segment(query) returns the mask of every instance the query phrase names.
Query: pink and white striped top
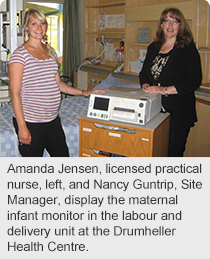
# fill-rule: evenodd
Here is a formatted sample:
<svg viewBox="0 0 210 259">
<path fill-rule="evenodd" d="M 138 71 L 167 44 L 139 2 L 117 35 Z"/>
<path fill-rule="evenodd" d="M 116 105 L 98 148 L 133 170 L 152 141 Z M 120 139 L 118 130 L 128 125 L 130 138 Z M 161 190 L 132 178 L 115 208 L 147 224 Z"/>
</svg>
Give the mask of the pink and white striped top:
<svg viewBox="0 0 210 259">
<path fill-rule="evenodd" d="M 61 101 L 61 94 L 55 77 L 58 70 L 58 66 L 55 61 L 51 58 L 43 60 L 38 59 L 32 56 L 26 49 L 22 44 L 13 53 L 9 61 L 9 64 L 16 63 L 21 63 L 24 67 L 22 79 L 22 84 L 20 96 L 21 96 L 24 117 L 26 122 L 34 122 L 38 123 L 47 122 L 51 121 L 57 117 Z M 56 55 L 54 48 L 52 52 Z"/>
</svg>

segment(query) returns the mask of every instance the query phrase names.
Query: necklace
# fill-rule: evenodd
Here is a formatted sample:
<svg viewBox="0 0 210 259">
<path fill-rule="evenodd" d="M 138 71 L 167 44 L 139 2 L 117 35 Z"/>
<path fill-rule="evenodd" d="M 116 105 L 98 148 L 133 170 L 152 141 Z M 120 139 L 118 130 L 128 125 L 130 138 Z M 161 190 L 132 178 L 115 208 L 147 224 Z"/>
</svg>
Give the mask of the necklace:
<svg viewBox="0 0 210 259">
<path fill-rule="evenodd" d="M 37 49 L 44 58 L 45 54 L 46 53 L 42 53 L 37 47 Z"/>
</svg>

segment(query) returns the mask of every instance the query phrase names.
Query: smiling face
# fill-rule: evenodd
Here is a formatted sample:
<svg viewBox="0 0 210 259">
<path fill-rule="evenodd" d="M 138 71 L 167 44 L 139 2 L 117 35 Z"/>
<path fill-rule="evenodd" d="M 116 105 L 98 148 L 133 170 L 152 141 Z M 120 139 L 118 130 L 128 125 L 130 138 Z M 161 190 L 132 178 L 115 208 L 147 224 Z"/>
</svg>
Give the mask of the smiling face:
<svg viewBox="0 0 210 259">
<path fill-rule="evenodd" d="M 41 21 L 37 19 L 36 19 L 31 15 L 30 14 L 30 18 L 26 27 L 25 28 L 29 33 L 29 37 L 33 37 L 32 38 L 41 40 L 44 36 L 46 32 L 47 28 L 47 23 L 45 21 Z"/>
<path fill-rule="evenodd" d="M 179 22 L 174 18 L 172 18 L 168 13 L 162 24 L 161 23 L 161 27 L 165 36 L 166 39 L 172 39 L 172 38 L 176 39 L 177 36 L 179 31 L 180 26 L 180 22 Z"/>
</svg>

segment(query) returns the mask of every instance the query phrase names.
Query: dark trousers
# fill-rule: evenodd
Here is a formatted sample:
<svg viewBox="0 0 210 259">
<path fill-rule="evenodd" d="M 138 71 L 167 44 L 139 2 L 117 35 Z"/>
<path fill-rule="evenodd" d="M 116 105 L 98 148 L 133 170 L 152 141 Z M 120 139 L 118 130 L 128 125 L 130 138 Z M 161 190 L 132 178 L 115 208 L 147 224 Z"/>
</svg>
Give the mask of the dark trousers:
<svg viewBox="0 0 210 259">
<path fill-rule="evenodd" d="M 32 141 L 31 140 L 31 145 L 26 145 L 19 142 L 18 146 L 20 152 L 23 157 L 41 157 L 44 155 L 43 154 L 45 147 L 51 157 L 69 157 L 68 147 L 67 146 L 64 131 L 63 131 L 59 116 L 57 118 L 50 122 L 44 123 L 32 123 L 26 122 L 28 128 L 31 133 Z M 17 122 L 15 118 L 13 118 L 13 122 L 17 135 L 18 133 L 18 126 Z"/>
<path fill-rule="evenodd" d="M 170 121 L 169 144 L 168 157 L 183 157 L 187 140 L 188 135 L 191 127 L 189 126 L 181 125 L 172 119 Z"/>
</svg>

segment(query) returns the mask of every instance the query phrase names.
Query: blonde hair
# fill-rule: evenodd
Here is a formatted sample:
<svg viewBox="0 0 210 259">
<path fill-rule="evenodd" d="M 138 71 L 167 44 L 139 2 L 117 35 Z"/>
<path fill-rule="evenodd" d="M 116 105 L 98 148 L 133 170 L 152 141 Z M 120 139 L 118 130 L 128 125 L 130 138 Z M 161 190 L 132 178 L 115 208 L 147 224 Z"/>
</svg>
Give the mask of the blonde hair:
<svg viewBox="0 0 210 259">
<path fill-rule="evenodd" d="M 48 28 L 48 23 L 46 17 L 42 11 L 36 8 L 30 8 L 25 14 L 24 20 L 24 24 L 25 28 L 28 27 L 29 21 L 30 21 L 30 17 L 31 15 L 36 19 L 46 24 L 46 32 Z M 51 46 L 48 43 L 48 37 L 46 33 L 45 34 L 42 39 L 42 43 L 46 45 L 46 49 L 48 54 L 58 65 L 60 68 L 60 64 L 58 60 L 54 54 L 53 54 Z M 29 38 L 29 31 L 25 29 L 25 43 Z"/>
<path fill-rule="evenodd" d="M 158 25 L 158 29 L 156 33 L 155 43 L 158 45 L 160 49 L 165 40 L 164 34 L 162 28 L 163 27 L 161 27 L 167 16 L 178 21 L 179 23 L 179 30 L 176 41 L 176 45 L 179 47 L 183 47 L 185 44 L 189 44 L 192 41 L 194 41 L 193 35 L 191 30 L 182 12 L 177 8 L 171 7 L 172 8 L 167 8 L 162 11 L 159 21 Z"/>
</svg>

